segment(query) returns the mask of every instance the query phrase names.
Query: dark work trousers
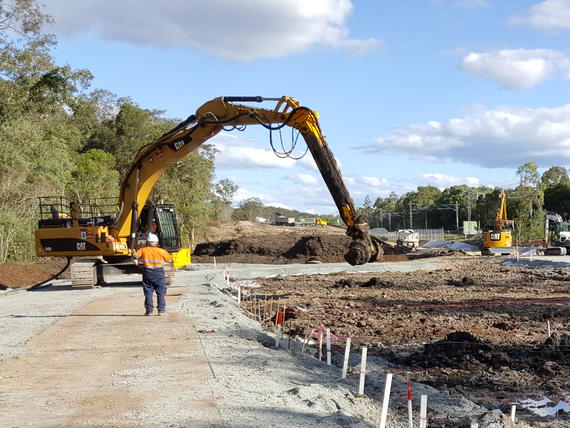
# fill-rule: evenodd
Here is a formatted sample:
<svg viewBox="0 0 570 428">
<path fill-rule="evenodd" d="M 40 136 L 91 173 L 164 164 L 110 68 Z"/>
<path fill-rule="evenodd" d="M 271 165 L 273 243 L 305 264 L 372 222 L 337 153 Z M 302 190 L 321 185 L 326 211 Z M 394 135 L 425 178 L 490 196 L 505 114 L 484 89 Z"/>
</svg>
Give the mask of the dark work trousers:
<svg viewBox="0 0 570 428">
<path fill-rule="evenodd" d="M 166 292 L 165 273 L 164 268 L 156 268 L 154 269 L 144 268 L 143 273 L 143 289 L 145 297 L 145 307 L 147 312 L 152 312 L 154 307 L 153 302 L 153 292 L 156 292 L 157 296 L 157 304 L 159 312 L 164 312 L 166 304 L 165 299 Z"/>
</svg>

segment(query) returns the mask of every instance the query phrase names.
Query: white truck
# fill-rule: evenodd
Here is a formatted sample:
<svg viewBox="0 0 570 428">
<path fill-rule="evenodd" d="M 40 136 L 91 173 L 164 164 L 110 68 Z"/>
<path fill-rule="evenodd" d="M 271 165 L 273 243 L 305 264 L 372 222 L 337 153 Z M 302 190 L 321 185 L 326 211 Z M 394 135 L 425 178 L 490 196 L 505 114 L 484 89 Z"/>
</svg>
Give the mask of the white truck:
<svg viewBox="0 0 570 428">
<path fill-rule="evenodd" d="M 406 229 L 402 230 L 398 230 L 397 241 L 397 245 L 417 249 L 419 246 L 419 233 L 411 229 Z"/>
</svg>

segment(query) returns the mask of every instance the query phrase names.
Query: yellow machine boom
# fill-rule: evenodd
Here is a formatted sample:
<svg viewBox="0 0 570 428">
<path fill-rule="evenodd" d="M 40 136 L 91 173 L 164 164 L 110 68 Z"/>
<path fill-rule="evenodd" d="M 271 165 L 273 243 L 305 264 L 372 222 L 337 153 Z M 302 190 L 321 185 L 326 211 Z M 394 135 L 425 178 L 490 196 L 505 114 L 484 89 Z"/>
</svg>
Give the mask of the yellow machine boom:
<svg viewBox="0 0 570 428">
<path fill-rule="evenodd" d="M 289 97 L 274 98 L 250 97 L 219 97 L 205 103 L 190 117 L 173 128 L 154 142 L 141 148 L 137 154 L 122 184 L 119 200 L 119 213 L 114 219 L 93 217 L 89 220 L 81 219 L 76 209 L 71 211 L 70 219 L 63 221 L 59 218 L 40 226 L 36 232 L 36 252 L 38 256 L 83 256 L 128 257 L 137 246 L 137 232 L 141 214 L 154 185 L 165 171 L 227 126 L 259 125 L 274 130 L 287 126 L 296 129 L 303 136 L 347 228 L 347 234 L 354 239 L 345 258 L 352 264 L 363 264 L 376 259 L 381 253 L 380 243 L 368 235 L 368 224 L 356 211 L 353 201 L 343 181 L 338 167 L 319 125 L 317 113 L 299 104 L 297 100 Z M 237 103 L 272 101 L 276 103 L 273 109 L 258 108 Z"/>
<path fill-rule="evenodd" d="M 510 253 L 512 246 L 512 232 L 514 228 L 514 221 L 508 219 L 506 201 L 506 195 L 503 188 L 499 196 L 500 201 L 500 205 L 496 212 L 494 229 L 492 230 L 485 231 L 483 235 L 483 254 L 496 253 Z"/>
</svg>

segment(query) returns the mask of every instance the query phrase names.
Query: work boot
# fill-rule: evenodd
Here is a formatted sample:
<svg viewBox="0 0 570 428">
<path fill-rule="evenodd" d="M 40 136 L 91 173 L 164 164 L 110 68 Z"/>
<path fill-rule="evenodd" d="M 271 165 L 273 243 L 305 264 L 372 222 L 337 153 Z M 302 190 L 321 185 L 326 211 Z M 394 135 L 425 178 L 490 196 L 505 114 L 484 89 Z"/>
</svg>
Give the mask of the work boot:
<svg viewBox="0 0 570 428">
<path fill-rule="evenodd" d="M 150 316 L 152 315 L 152 311 L 149 311 L 147 310 L 144 315 L 146 316 Z"/>
<path fill-rule="evenodd" d="M 165 314 L 165 312 L 163 311 L 159 311 L 158 314 L 158 316 L 164 316 Z"/>
</svg>

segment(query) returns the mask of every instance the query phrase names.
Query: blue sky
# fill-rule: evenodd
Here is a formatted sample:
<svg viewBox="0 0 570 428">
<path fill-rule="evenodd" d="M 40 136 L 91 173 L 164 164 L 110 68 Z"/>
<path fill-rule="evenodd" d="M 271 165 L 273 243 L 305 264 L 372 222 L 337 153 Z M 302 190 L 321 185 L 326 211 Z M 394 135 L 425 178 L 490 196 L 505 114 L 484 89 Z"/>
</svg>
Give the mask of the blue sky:
<svg viewBox="0 0 570 428">
<path fill-rule="evenodd" d="M 56 19 L 52 30 L 60 41 L 55 53 L 58 63 L 91 70 L 95 74 L 94 86 L 131 98 L 142 107 L 164 110 L 166 117 L 185 118 L 209 99 L 223 95 L 294 96 L 304 105 L 320 112 L 322 128 L 358 206 L 368 194 L 372 200 L 394 191 L 400 195 L 421 185 L 444 187 L 457 184 L 501 186 L 514 186 L 515 167 L 532 160 L 542 168 L 570 163 L 570 101 L 567 96 L 570 73 L 570 0 L 417 0 L 395 1 L 369 0 L 173 0 L 158 2 L 151 0 L 49 0 L 44 10 Z M 276 158 L 271 151 L 267 133 L 251 125 L 245 132 L 224 133 L 209 141 L 220 149 L 216 162 L 216 179 L 230 178 L 240 186 L 236 200 L 257 196 L 265 203 L 321 213 L 333 213 L 336 208 L 310 158 L 295 162 Z"/>
</svg>

